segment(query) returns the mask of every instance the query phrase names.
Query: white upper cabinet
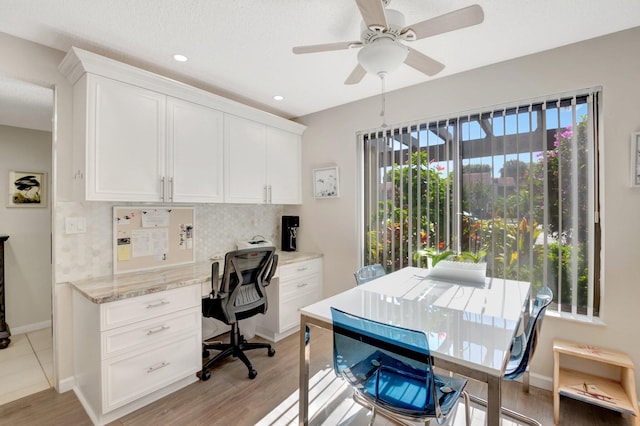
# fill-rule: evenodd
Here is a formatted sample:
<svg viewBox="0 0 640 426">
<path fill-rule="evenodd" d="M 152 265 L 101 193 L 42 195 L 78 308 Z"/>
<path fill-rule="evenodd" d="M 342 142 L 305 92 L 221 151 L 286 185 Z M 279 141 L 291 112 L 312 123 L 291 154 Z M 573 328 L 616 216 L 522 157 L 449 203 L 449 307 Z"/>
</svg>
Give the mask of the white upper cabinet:
<svg viewBox="0 0 640 426">
<path fill-rule="evenodd" d="M 226 114 L 225 119 L 225 202 L 233 203 L 301 204 L 301 139 L 300 135 L 242 118 Z"/>
<path fill-rule="evenodd" d="M 267 127 L 266 131 L 267 149 L 267 182 L 269 186 L 269 201 L 273 204 L 301 204 L 301 136 L 287 131 L 271 127 Z"/>
<path fill-rule="evenodd" d="M 259 203 L 296 204 L 301 202 L 300 190 L 301 138 L 305 126 L 155 74 L 73 47 L 58 67 L 73 85 L 74 144 L 74 192 L 78 200 L 103 201 L 214 203 Z"/>
<path fill-rule="evenodd" d="M 223 202 L 223 113 L 203 106 L 172 98 L 168 98 L 167 106 L 168 138 L 168 186 L 167 190 L 169 201 L 176 202 Z"/>
<path fill-rule="evenodd" d="M 225 115 L 225 134 L 224 141 L 225 163 L 225 201 L 229 203 L 267 203 L 266 172 L 266 125 L 231 115 Z"/>
<path fill-rule="evenodd" d="M 160 180 L 165 174 L 166 155 L 165 157 L 166 97 L 157 93 L 98 76 L 88 74 L 79 82 L 81 90 L 74 94 L 74 105 L 85 104 L 86 108 L 74 109 L 76 129 L 77 135 L 82 134 L 76 147 L 74 154 L 81 154 L 86 146 L 85 158 L 74 158 L 78 171 L 75 177 L 84 183 L 84 199 L 89 200 L 161 201 L 163 189 Z M 86 172 L 86 179 L 82 178 Z"/>
</svg>

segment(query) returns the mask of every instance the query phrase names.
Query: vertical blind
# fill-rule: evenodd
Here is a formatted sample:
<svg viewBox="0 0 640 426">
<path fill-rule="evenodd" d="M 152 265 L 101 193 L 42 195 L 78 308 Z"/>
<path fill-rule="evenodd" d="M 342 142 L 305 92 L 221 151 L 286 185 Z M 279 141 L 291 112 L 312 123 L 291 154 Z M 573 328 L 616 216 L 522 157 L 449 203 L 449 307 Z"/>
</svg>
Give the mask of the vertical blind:
<svg viewBox="0 0 640 426">
<path fill-rule="evenodd" d="M 545 284 L 554 291 L 554 309 L 578 315 L 598 316 L 600 299 L 597 149 L 599 89 L 592 89 L 473 112 L 360 133 L 359 140 L 363 148 L 363 243 L 365 264 L 382 263 L 389 272 L 411 265 L 427 267 L 429 258 L 448 250 L 486 256 L 488 276 L 532 282 L 534 291 Z"/>
</svg>

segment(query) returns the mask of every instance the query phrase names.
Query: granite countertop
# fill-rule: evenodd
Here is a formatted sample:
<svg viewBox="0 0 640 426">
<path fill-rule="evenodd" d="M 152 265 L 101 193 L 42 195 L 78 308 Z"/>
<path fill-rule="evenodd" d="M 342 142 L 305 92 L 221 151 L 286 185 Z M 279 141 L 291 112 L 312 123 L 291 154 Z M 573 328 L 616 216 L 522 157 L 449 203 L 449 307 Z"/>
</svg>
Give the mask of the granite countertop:
<svg viewBox="0 0 640 426">
<path fill-rule="evenodd" d="M 211 278 L 211 262 L 200 262 L 196 263 L 156 269 L 79 280 L 69 283 L 81 294 L 94 303 L 100 304 L 191 285 L 204 284 L 210 284 Z M 322 254 L 315 253 L 287 252 L 278 251 L 278 266 L 322 257 Z M 223 269 L 221 264 L 220 273 Z"/>
</svg>

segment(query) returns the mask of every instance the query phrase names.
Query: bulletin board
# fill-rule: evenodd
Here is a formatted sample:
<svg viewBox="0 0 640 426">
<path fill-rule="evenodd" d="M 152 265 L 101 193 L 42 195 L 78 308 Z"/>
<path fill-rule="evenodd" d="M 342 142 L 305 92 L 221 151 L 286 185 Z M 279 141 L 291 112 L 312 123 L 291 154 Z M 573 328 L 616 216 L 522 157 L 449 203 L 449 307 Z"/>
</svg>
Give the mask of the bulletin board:
<svg viewBox="0 0 640 426">
<path fill-rule="evenodd" d="M 193 207 L 157 207 L 149 206 L 137 207 L 126 206 L 113 208 L 113 255 L 114 273 L 122 273 L 190 263 L 195 261 L 194 233 L 195 229 L 195 215 Z"/>
</svg>

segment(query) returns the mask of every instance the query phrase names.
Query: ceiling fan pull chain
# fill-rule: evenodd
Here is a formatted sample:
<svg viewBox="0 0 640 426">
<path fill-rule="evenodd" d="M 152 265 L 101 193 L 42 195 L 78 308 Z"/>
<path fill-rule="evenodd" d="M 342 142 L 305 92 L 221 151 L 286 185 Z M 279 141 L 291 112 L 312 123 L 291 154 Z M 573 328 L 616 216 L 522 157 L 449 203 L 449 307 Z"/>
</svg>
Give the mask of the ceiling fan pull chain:
<svg viewBox="0 0 640 426">
<path fill-rule="evenodd" d="M 387 126 L 386 121 L 386 113 L 385 109 L 386 105 L 385 88 L 385 78 L 384 80 L 385 75 L 384 73 L 380 73 L 379 75 L 381 79 L 381 102 L 382 104 L 380 116 L 382 117 L 382 123 L 381 127 L 384 128 L 388 127 Z"/>
</svg>

